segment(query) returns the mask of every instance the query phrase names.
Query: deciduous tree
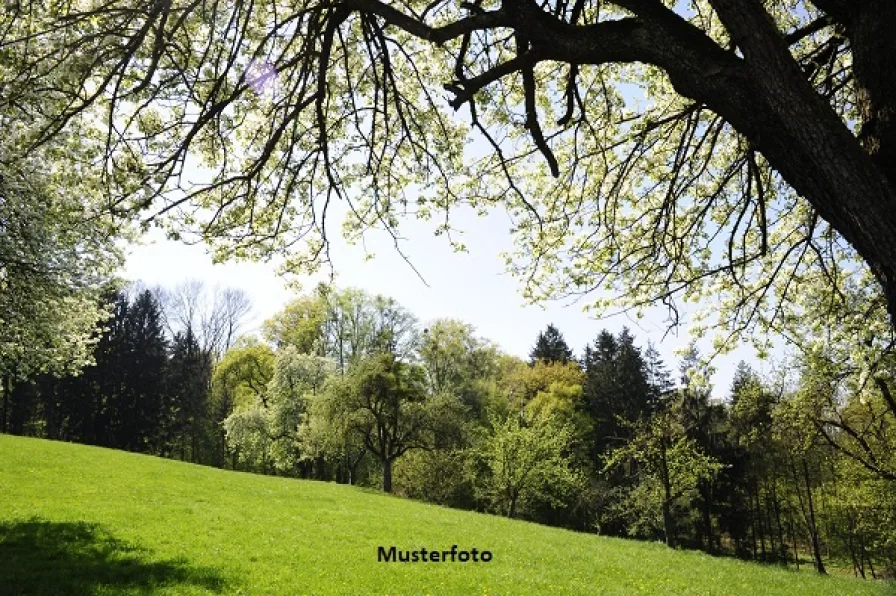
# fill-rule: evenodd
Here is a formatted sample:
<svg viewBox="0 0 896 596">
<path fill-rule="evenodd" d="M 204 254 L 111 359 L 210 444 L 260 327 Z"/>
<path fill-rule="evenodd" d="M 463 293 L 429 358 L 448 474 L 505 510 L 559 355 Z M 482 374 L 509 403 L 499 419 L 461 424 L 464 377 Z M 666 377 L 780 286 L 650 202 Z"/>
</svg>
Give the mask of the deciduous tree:
<svg viewBox="0 0 896 596">
<path fill-rule="evenodd" d="M 518 250 L 511 268 L 525 277 L 527 295 L 534 298 L 609 289 L 626 296 L 630 308 L 660 300 L 676 313 L 675 299 L 723 298 L 713 313 L 735 335 L 757 326 L 770 327 L 814 284 L 836 284 L 837 263 L 850 258 L 847 276 L 870 271 L 878 297 L 873 306 L 896 322 L 896 71 L 892 64 L 896 8 L 887 0 L 697 0 L 691 3 L 668 0 L 489 1 L 481 3 L 308 0 L 287 6 L 272 2 L 161 2 L 145 6 L 117 0 L 103 3 L 11 3 L 2 12 L 1 111 L 9 123 L 9 143 L 21 155 L 77 129 L 79 153 L 89 155 L 108 190 L 111 212 L 177 216 L 176 234 L 191 229 L 215 245 L 218 256 L 265 257 L 276 251 L 289 252 L 287 267 L 298 269 L 328 262 L 329 209 L 337 198 L 347 202 L 346 233 L 354 239 L 369 226 L 382 226 L 399 242 L 399 216 L 412 209 L 424 217 L 443 216 L 460 204 L 483 210 L 500 201 L 512 215 Z M 485 149 L 466 162 L 462 151 L 468 137 Z M 198 181 L 184 167 L 194 163 L 207 169 Z"/>
<path fill-rule="evenodd" d="M 11 158 L 5 143 L 0 140 L 0 390 L 4 399 L 0 429 L 6 430 L 9 396 L 15 384 L 42 373 L 61 375 L 76 373 L 93 359 L 93 350 L 100 337 L 97 328 L 109 315 L 101 295 L 112 288 L 114 272 L 121 262 L 120 250 L 115 246 L 115 232 L 107 218 L 90 216 L 94 196 L 78 194 L 89 190 L 69 180 L 69 175 L 57 173 L 38 158 L 22 159 Z M 0 126 L 5 121 L 0 109 Z"/>
</svg>

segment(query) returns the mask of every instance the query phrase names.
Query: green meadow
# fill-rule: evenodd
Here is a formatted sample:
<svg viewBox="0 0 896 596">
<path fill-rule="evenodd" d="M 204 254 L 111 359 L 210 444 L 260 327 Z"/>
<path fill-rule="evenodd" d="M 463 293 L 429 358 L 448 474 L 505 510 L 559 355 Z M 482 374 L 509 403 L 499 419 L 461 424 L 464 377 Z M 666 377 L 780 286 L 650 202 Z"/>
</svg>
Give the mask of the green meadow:
<svg viewBox="0 0 896 596">
<path fill-rule="evenodd" d="M 667 549 L 660 545 L 581 534 L 498 517 L 442 508 L 343 485 L 237 473 L 100 448 L 0 435 L 0 594 L 471 594 L 482 595 L 515 594 L 893 594 L 892 584 L 830 577 Z M 378 563 L 378 547 L 448 550 L 455 544 L 462 550 L 487 549 L 494 555 L 490 563 Z"/>
</svg>

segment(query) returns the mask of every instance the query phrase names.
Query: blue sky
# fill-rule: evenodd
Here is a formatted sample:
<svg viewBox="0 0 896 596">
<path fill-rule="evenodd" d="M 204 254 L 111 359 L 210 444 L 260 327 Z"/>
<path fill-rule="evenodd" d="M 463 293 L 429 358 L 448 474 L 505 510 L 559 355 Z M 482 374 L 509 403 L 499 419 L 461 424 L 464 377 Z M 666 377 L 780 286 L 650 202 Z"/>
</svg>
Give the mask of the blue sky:
<svg viewBox="0 0 896 596">
<path fill-rule="evenodd" d="M 671 371 L 677 371 L 676 351 L 689 343 L 686 324 L 666 335 L 665 310 L 651 309 L 643 319 L 621 315 L 598 320 L 582 311 L 583 303 L 552 301 L 539 306 L 524 305 L 520 282 L 506 273 L 500 253 L 511 248 L 508 217 L 498 212 L 483 218 L 459 212 L 453 224 L 465 232 L 462 238 L 470 252 L 455 253 L 444 238 L 433 236 L 433 224 L 407 219 L 403 225 L 403 250 L 426 281 L 426 285 L 394 249 L 391 238 L 381 231 L 366 234 L 366 250 L 375 257 L 367 260 L 362 245 L 349 246 L 333 233 L 332 256 L 336 272 L 335 283 L 341 287 L 358 287 L 375 294 L 391 296 L 415 313 L 424 324 L 434 318 L 451 317 L 472 324 L 481 336 L 496 342 L 505 352 L 526 358 L 539 331 L 552 322 L 559 328 L 577 357 L 604 327 L 614 333 L 628 325 L 640 346 L 653 341 Z M 276 273 L 276 263 L 227 263 L 214 266 L 204 247 L 165 240 L 161 234 L 150 234 L 141 246 L 131 247 L 124 277 L 153 286 L 171 287 L 188 279 L 200 279 L 210 286 L 228 286 L 243 289 L 253 300 L 253 316 L 246 330 L 257 331 L 262 321 L 279 311 L 294 294 Z M 726 397 L 735 365 L 743 358 L 760 371 L 764 366 L 755 360 L 753 349 L 745 346 L 713 362 L 717 372 L 712 379 L 715 397 Z M 328 276 L 323 274 L 300 281 L 306 291 Z M 709 353 L 709 339 L 697 344 Z"/>
</svg>

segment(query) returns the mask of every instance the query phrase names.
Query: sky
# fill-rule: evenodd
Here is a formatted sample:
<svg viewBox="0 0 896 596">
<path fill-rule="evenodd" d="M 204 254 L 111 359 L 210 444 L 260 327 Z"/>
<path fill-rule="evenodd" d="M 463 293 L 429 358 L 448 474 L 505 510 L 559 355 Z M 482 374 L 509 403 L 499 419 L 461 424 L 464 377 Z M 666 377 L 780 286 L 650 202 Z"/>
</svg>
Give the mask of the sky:
<svg viewBox="0 0 896 596">
<path fill-rule="evenodd" d="M 402 226 L 402 249 L 415 268 L 405 262 L 386 233 L 368 233 L 365 238 L 366 251 L 374 256 L 367 260 L 364 246 L 349 246 L 339 237 L 331 238 L 336 286 L 361 288 L 370 293 L 392 297 L 415 314 L 423 325 L 436 318 L 455 318 L 475 326 L 478 335 L 496 343 L 503 351 L 526 359 L 539 333 L 551 322 L 560 329 L 577 358 L 603 328 L 615 334 L 627 325 L 642 348 L 652 341 L 677 380 L 677 350 L 685 348 L 690 341 L 686 325 L 667 333 L 665 309 L 651 309 L 643 319 L 622 315 L 599 319 L 582 311 L 585 302 L 551 301 L 538 306 L 526 305 L 521 295 L 522 283 L 505 272 L 501 252 L 511 250 L 510 223 L 505 213 L 494 213 L 482 218 L 470 213 L 459 213 L 452 224 L 465 232 L 460 239 L 469 249 L 467 253 L 455 253 L 444 237 L 435 237 L 432 224 L 409 219 Z M 189 245 L 165 239 L 161 233 L 150 233 L 140 245 L 130 247 L 124 276 L 131 281 L 170 288 L 191 278 L 203 281 L 207 287 L 235 287 L 248 293 L 254 309 L 244 331 L 257 334 L 263 321 L 278 312 L 296 294 L 276 272 L 276 262 L 214 264 L 204 245 Z M 726 398 L 735 366 L 740 359 L 748 362 L 761 373 L 768 366 L 756 359 L 753 349 L 745 346 L 712 361 L 716 371 L 712 378 L 714 398 Z M 299 280 L 304 291 L 312 290 L 318 281 L 327 281 L 330 272 Z M 704 353 L 710 353 L 710 339 L 697 343 Z"/>
<path fill-rule="evenodd" d="M 354 287 L 391 297 L 414 313 L 424 325 L 435 318 L 454 318 L 473 325 L 480 336 L 496 343 L 505 352 L 527 359 L 538 334 L 551 322 L 559 329 L 577 358 L 604 328 L 615 334 L 627 326 L 642 349 L 652 342 L 677 380 L 678 352 L 690 344 L 685 308 L 679 328 L 669 331 L 664 308 L 650 309 L 641 320 L 625 314 L 599 319 L 582 311 L 587 299 L 580 302 L 552 301 L 536 306 L 524 304 L 521 282 L 505 271 L 502 252 L 511 250 L 510 220 L 500 211 L 481 218 L 470 212 L 457 211 L 452 214 L 452 227 L 465 231 L 463 236 L 454 238 L 467 246 L 468 253 L 455 253 L 445 238 L 433 235 L 434 225 L 409 218 L 402 222 L 402 250 L 414 266 L 409 265 L 394 248 L 392 238 L 384 232 L 365 234 L 365 246 L 348 246 L 337 233 L 330 233 L 332 262 L 337 275 L 333 281 L 340 288 Z M 276 273 L 277 263 L 227 263 L 215 265 L 204 247 L 167 240 L 159 231 L 148 235 L 142 245 L 131 248 L 124 277 L 151 287 L 158 285 L 169 288 L 191 279 L 201 280 L 208 286 L 235 287 L 247 292 L 253 304 L 252 318 L 245 331 L 258 333 L 263 321 L 278 312 L 295 294 Z M 758 373 L 768 372 L 769 365 L 757 360 L 753 348 L 744 345 L 711 362 L 716 371 L 711 380 L 716 398 L 726 398 L 734 370 L 740 359 L 749 362 Z M 637 103 L 645 100 L 643 89 L 628 83 L 621 88 L 626 101 Z M 481 138 L 473 138 L 466 150 L 475 156 L 490 151 Z M 320 281 L 329 281 L 329 272 L 299 281 L 307 292 Z M 712 353 L 710 337 L 696 343 L 703 354 Z M 202 179 L 202 173 L 195 169 L 190 178 Z"/>
</svg>

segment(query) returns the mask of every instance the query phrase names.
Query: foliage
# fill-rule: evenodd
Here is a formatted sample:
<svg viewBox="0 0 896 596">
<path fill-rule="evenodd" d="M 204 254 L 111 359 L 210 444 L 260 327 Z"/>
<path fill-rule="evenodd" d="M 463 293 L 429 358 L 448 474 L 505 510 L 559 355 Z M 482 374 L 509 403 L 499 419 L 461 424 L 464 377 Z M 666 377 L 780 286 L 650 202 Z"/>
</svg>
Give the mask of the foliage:
<svg viewBox="0 0 896 596">
<path fill-rule="evenodd" d="M 451 411 L 457 409 L 450 401 L 427 398 L 420 368 L 398 362 L 392 354 L 383 354 L 360 362 L 351 371 L 346 383 L 333 384 L 329 388 L 338 418 L 344 420 L 348 431 L 360 439 L 366 449 L 381 463 L 383 472 L 383 491 L 392 492 L 392 463 L 409 450 L 424 448 L 434 444 L 436 435 L 453 423 Z"/>
<path fill-rule="evenodd" d="M 189 326 L 184 334 L 177 333 L 172 340 L 165 389 L 168 397 L 171 421 L 167 439 L 169 443 L 168 451 L 179 451 L 181 460 L 197 462 L 207 462 L 213 459 L 210 454 L 205 454 L 214 431 L 209 414 L 209 403 L 212 369 L 212 353 L 201 348 Z"/>
<path fill-rule="evenodd" d="M 495 422 L 493 433 L 485 439 L 479 453 L 488 470 L 487 476 L 481 480 L 478 489 L 495 510 L 511 518 L 516 516 L 535 500 L 544 499 L 556 505 L 561 505 L 566 497 L 580 486 L 582 480 L 570 466 L 567 451 L 571 433 L 570 428 L 553 423 L 551 419 L 539 418 L 526 422 L 513 415 L 504 420 Z"/>
<path fill-rule="evenodd" d="M 332 358 L 342 373 L 367 356 L 378 353 L 392 353 L 401 358 L 409 358 L 416 353 L 418 342 L 415 316 L 393 299 L 382 296 L 372 296 L 361 290 L 352 288 L 340 290 L 321 284 L 311 295 L 299 297 L 286 306 L 284 310 L 264 323 L 265 336 L 278 347 L 293 346 L 301 352 L 315 354 Z"/>
<path fill-rule="evenodd" d="M 299 432 L 302 439 L 302 449 L 307 456 L 332 462 L 336 470 L 336 478 L 345 483 L 354 484 L 358 482 L 359 466 L 367 451 L 362 439 L 351 426 L 353 411 L 344 406 L 343 397 L 349 394 L 351 389 L 348 379 L 334 377 L 329 379 L 322 392 L 309 396 L 306 406 L 306 414 Z"/>
<path fill-rule="evenodd" d="M 330 359 L 300 353 L 291 345 L 278 352 L 275 359 L 273 376 L 268 386 L 269 397 L 266 418 L 269 433 L 273 440 L 271 448 L 273 460 L 277 468 L 286 471 L 295 470 L 303 455 L 301 451 L 301 438 L 300 428 L 307 414 L 307 402 L 323 389 L 327 379 L 335 373 L 335 365 Z"/>
<path fill-rule="evenodd" d="M 676 543 L 676 530 L 672 524 L 672 509 L 687 509 L 688 500 L 694 497 L 701 482 L 710 480 L 720 472 L 721 464 L 703 452 L 693 439 L 687 438 L 683 428 L 667 413 L 662 413 L 638 425 L 632 438 L 627 444 L 612 451 L 606 462 L 606 468 L 626 466 L 636 470 L 637 483 L 621 504 L 621 513 L 629 519 L 629 532 L 633 535 L 654 538 L 661 534 L 670 546 Z"/>
<path fill-rule="evenodd" d="M 308 296 L 301 296 L 290 301 L 281 311 L 265 321 L 263 327 L 265 338 L 278 348 L 293 347 L 301 353 L 314 354 L 325 353 L 323 333 L 324 326 L 328 316 L 326 300 L 318 293 Z"/>
<path fill-rule="evenodd" d="M 231 412 L 223 422 L 227 444 L 251 465 L 267 470 L 269 465 L 278 470 L 295 473 L 303 457 L 300 428 L 307 416 L 308 404 L 314 395 L 322 391 L 328 378 L 335 373 L 334 363 L 327 358 L 299 353 L 294 346 L 287 346 L 275 354 L 264 344 L 250 342 L 229 351 L 216 372 L 222 394 L 233 394 Z"/>
<path fill-rule="evenodd" d="M 508 402 L 522 407 L 536 397 L 538 393 L 546 391 L 555 383 L 568 387 L 581 386 L 584 380 L 582 372 L 577 363 L 573 362 L 563 363 L 551 363 L 544 361 L 539 361 L 530 367 L 521 360 L 508 360 L 504 365 L 500 380 L 507 393 Z"/>
<path fill-rule="evenodd" d="M 216 367 L 212 379 L 212 400 L 216 423 L 221 425 L 224 434 L 221 439 L 222 460 L 225 452 L 230 452 L 233 468 L 241 458 L 254 465 L 260 461 L 265 468 L 267 464 L 267 444 L 269 439 L 264 421 L 264 409 L 266 405 L 268 385 L 274 373 L 275 354 L 268 346 L 250 338 L 240 338 L 224 355 Z"/>
<path fill-rule="evenodd" d="M 69 169 L 107 186 L 110 211 L 170 219 L 171 235 L 189 234 L 212 243 L 218 257 L 259 258 L 287 252 L 287 268 L 304 271 L 328 262 L 333 206 L 341 198 L 348 208 L 342 231 L 354 241 L 370 226 L 385 228 L 399 244 L 400 218 L 408 213 L 439 220 L 438 232 L 451 234 L 451 209 L 470 206 L 482 213 L 498 202 L 511 214 L 517 248 L 509 263 L 532 299 L 611 290 L 593 301 L 603 309 L 663 302 L 676 322 L 679 302 L 721 298 L 705 322 L 722 326 L 718 349 L 729 349 L 732 336 L 754 336 L 798 316 L 822 287 L 850 314 L 862 313 L 835 291 L 852 285 L 873 296 L 867 307 L 876 319 L 893 321 L 896 286 L 892 107 L 887 27 L 896 17 L 872 0 L 817 0 L 776 2 L 713 0 L 662 3 L 639 0 L 490 4 L 474 8 L 445 0 L 403 3 L 375 0 L 339 5 L 311 0 L 285 9 L 274 3 L 218 4 L 202 10 L 167 2 L 149 11 L 123 2 L 99 5 L 15 3 L 2 14 L 3 99 L 0 105 L 17 156 L 55 141 Z M 194 163 L 204 172 L 198 179 L 185 174 Z M 464 154 L 466 141 L 476 141 L 481 149 Z"/>
<path fill-rule="evenodd" d="M 421 360 L 426 369 L 431 391 L 435 393 L 451 392 L 456 393 L 464 393 L 471 390 L 470 385 L 473 380 L 487 378 L 496 374 L 496 347 L 489 342 L 475 336 L 475 331 L 472 326 L 453 319 L 439 319 L 431 322 L 424 332 L 419 351 Z"/>
<path fill-rule="evenodd" d="M 474 509 L 476 504 L 472 475 L 469 469 L 471 455 L 469 450 L 457 449 L 433 449 L 410 451 L 396 463 L 394 478 L 396 493 L 409 498 L 450 507 L 466 509 Z"/>
<path fill-rule="evenodd" d="M 592 456 L 596 458 L 610 448 L 618 445 L 630 436 L 632 427 L 641 417 L 649 412 L 649 399 L 658 391 L 648 386 L 646 365 L 628 329 L 624 328 L 616 338 L 605 330 L 600 332 L 592 345 L 586 346 L 582 362 L 585 377 L 584 388 L 585 407 L 592 422 Z"/>
<path fill-rule="evenodd" d="M 106 218 L 90 214 L 90 207 L 96 193 L 79 196 L 78 192 L 90 192 L 62 175 L 54 175 L 51 169 L 37 159 L 22 159 L 9 162 L 5 144 L 0 146 L 0 378 L 9 377 L 19 381 L 39 373 L 51 373 L 58 376 L 77 372 L 92 361 L 93 349 L 99 339 L 96 329 L 110 314 L 103 306 L 102 294 L 110 290 L 114 271 L 121 263 L 121 254 L 115 243 L 114 229 Z"/>
<path fill-rule="evenodd" d="M 263 472 L 267 472 L 269 464 L 269 451 L 271 439 L 266 410 L 261 404 L 255 404 L 237 409 L 224 420 L 222 424 L 228 447 L 234 452 L 235 456 L 253 468 L 257 467 Z"/>
<path fill-rule="evenodd" d="M 236 345 L 225 353 L 221 361 L 216 367 L 213 379 L 213 389 L 220 401 L 226 401 L 231 407 L 249 407 L 265 401 L 268 384 L 273 376 L 275 356 L 269 346 L 250 338 L 241 338 Z"/>
</svg>

